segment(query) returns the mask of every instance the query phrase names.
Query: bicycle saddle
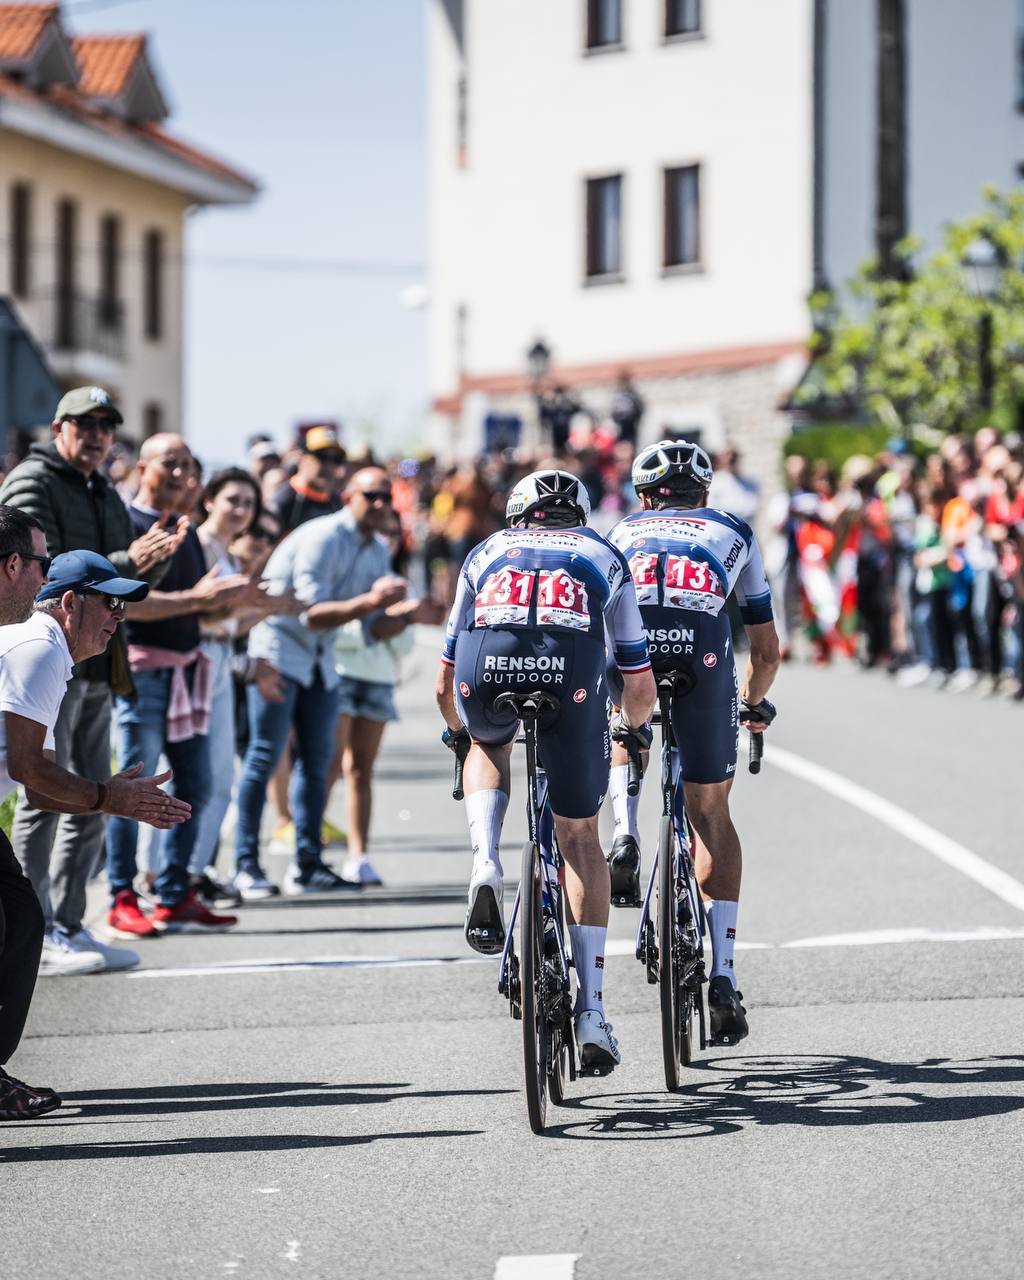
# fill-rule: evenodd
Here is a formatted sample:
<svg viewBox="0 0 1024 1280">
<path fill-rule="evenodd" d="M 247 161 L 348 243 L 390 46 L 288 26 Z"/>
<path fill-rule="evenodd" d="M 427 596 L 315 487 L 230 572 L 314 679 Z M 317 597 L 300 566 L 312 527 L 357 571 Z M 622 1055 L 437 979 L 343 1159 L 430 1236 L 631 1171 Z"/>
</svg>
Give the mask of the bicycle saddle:
<svg viewBox="0 0 1024 1280">
<path fill-rule="evenodd" d="M 545 712 L 557 714 L 560 709 L 560 701 L 551 694 L 539 689 L 519 692 L 508 690 L 503 692 L 496 697 L 492 705 L 495 711 L 511 710 L 520 720 L 536 720 Z"/>
</svg>

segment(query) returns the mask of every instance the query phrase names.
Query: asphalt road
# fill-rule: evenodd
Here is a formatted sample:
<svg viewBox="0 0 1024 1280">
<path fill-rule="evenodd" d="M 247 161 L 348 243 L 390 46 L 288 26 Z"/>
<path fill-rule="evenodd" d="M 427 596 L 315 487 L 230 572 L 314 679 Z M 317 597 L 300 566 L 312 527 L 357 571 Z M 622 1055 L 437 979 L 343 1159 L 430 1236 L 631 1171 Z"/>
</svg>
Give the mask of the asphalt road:
<svg viewBox="0 0 1024 1280">
<path fill-rule="evenodd" d="M 475 1280 L 697 1275 L 703 1277 L 1017 1277 L 1021 1270 L 1020 1168 L 1024 1139 L 1024 856 L 1019 823 L 1022 707 L 975 696 L 898 689 L 882 675 L 788 667 L 776 685 L 780 710 L 760 778 L 738 777 L 734 804 L 747 855 L 737 967 L 753 1030 L 737 1051 L 707 1051 L 677 1096 L 663 1091 L 656 996 L 628 951 L 637 913 L 615 911 L 605 996 L 625 1060 L 613 1077 L 578 1083 L 543 1139 L 529 1133 L 522 1093 L 519 1031 L 495 990 L 496 965 L 467 951 L 460 932 L 469 855 L 430 701 L 434 651 L 416 651 L 380 767 L 375 859 L 388 885 L 353 899 L 272 903 L 248 908 L 232 936 L 165 938 L 144 947 L 144 968 L 134 974 L 41 980 L 15 1074 L 59 1089 L 67 1103 L 53 1117 L 0 1130 L 0 1275 L 16 1277 L 455 1277 Z M 515 870 L 523 827 L 515 801 L 504 844 L 506 869 Z M 657 797 L 648 789 L 645 830 L 653 831 Z M 805 761 L 831 772 L 809 778 Z"/>
</svg>

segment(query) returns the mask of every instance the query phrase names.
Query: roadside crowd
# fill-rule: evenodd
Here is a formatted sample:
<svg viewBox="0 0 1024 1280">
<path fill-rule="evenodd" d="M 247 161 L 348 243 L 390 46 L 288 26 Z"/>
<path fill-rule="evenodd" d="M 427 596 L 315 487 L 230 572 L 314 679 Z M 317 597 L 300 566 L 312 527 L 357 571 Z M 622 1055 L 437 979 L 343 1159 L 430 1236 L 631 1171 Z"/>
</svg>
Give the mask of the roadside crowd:
<svg viewBox="0 0 1024 1280">
<path fill-rule="evenodd" d="M 825 464 L 793 456 L 786 460 L 787 492 L 770 503 L 764 519 L 769 531 L 765 559 L 773 585 L 780 635 L 787 648 L 799 647 L 803 630 L 816 661 L 826 664 L 836 653 L 854 656 L 866 667 L 884 667 L 903 685 L 925 684 L 959 693 L 972 688 L 1024 698 L 1024 441 L 985 426 L 975 436 L 949 435 L 935 452 L 921 458 L 900 438 L 875 457 L 849 457 L 838 476 Z"/>
</svg>

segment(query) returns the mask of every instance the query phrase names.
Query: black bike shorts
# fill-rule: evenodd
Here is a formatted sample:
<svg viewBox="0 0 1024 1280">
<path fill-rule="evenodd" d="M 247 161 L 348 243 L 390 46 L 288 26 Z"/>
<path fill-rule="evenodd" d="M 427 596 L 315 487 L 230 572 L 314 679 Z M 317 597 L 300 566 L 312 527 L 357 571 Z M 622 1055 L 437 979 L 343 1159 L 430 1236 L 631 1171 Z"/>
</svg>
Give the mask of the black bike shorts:
<svg viewBox="0 0 1024 1280">
<path fill-rule="evenodd" d="M 695 685 L 689 693 L 677 693 L 672 704 L 673 732 L 680 752 L 682 775 L 686 782 L 706 784 L 732 779 L 736 772 L 738 737 L 738 693 L 730 624 L 725 609 L 718 616 L 694 611 L 641 605 L 652 666 L 656 677 L 660 672 L 681 671 L 691 674 Z M 622 678 L 614 664 L 608 665 L 608 680 L 614 701 L 622 694 Z"/>
<path fill-rule="evenodd" d="M 489 627 L 466 631 L 459 636 L 455 658 L 455 695 L 460 714 L 474 740 L 491 746 L 510 742 L 518 732 L 519 720 L 509 711 L 495 711 L 494 699 L 506 689 L 523 693 L 538 689 L 558 699 L 561 708 L 539 721 L 538 746 L 540 763 L 547 775 L 552 811 L 564 818 L 588 818 L 597 813 L 607 790 L 610 764 L 609 701 L 605 675 L 606 656 L 603 643 L 595 637 L 567 631 Z"/>
</svg>

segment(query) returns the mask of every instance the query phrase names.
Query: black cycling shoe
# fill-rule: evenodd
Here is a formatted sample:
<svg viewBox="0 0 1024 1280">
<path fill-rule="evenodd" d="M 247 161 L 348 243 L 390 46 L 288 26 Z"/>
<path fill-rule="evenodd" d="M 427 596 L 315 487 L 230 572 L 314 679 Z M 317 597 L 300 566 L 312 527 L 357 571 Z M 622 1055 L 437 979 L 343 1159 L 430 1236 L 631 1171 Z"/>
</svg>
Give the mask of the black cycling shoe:
<svg viewBox="0 0 1024 1280">
<path fill-rule="evenodd" d="M 640 866 L 640 851 L 636 840 L 630 835 L 615 837 L 608 859 L 611 881 L 611 904 L 620 907 L 638 907 L 642 905 L 639 874 Z"/>
<path fill-rule="evenodd" d="M 737 1044 L 748 1035 L 749 1030 L 742 1001 L 742 993 L 734 988 L 729 978 L 723 975 L 711 979 L 708 990 L 708 1004 L 710 1015 L 711 1035 L 710 1042 L 712 1046 L 729 1046 Z"/>
<path fill-rule="evenodd" d="M 501 906 L 491 885 L 485 883 L 476 888 L 471 907 L 467 912 L 464 930 L 464 935 L 469 946 L 480 954 L 491 955 L 500 953 L 503 949 L 506 936 L 503 920 Z"/>
</svg>

